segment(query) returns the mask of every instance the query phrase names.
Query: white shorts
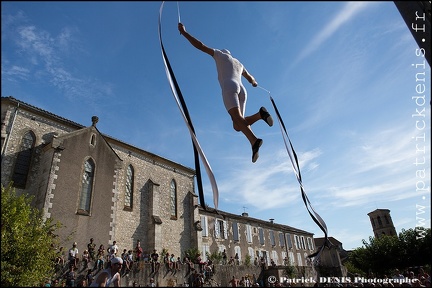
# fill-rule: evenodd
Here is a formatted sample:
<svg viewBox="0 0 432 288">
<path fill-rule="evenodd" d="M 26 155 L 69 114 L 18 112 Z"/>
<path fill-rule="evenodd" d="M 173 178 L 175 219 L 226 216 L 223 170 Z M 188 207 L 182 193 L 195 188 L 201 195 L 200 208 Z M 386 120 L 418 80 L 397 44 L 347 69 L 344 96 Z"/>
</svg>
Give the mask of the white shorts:
<svg viewBox="0 0 432 288">
<path fill-rule="evenodd" d="M 225 107 L 227 111 L 235 107 L 239 107 L 242 116 L 244 116 L 247 98 L 247 93 L 245 88 L 242 84 L 235 81 L 229 80 L 221 84 L 223 100 Z"/>
</svg>

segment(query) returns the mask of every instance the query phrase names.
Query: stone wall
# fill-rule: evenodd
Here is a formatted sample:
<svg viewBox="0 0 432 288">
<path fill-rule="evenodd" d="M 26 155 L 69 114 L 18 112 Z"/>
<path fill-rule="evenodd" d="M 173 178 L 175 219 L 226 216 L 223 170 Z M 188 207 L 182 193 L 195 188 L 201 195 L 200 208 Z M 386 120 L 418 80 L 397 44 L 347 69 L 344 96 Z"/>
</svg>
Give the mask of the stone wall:
<svg viewBox="0 0 432 288">
<path fill-rule="evenodd" d="M 257 266 L 235 265 L 215 265 L 215 271 L 210 281 L 206 282 L 204 286 L 209 287 L 231 287 L 229 282 L 234 275 L 239 281 L 243 276 L 247 276 L 251 279 L 255 278 L 260 283 L 261 287 L 268 287 L 270 286 L 268 281 L 272 279 L 282 279 L 287 276 L 285 271 L 286 267 L 282 266 L 270 267 L 264 270 Z M 124 275 L 121 280 L 121 287 L 132 287 L 134 281 L 142 287 L 148 286 L 151 277 L 153 277 L 157 286 L 160 287 L 179 287 L 184 286 L 184 283 L 188 283 L 190 274 L 187 275 L 186 266 L 182 267 L 181 270 L 175 273 L 167 272 L 166 268 L 162 266 L 157 274 L 151 274 L 151 267 L 149 263 L 142 263 L 141 268 L 130 272 L 128 275 Z M 292 279 L 309 279 L 306 282 L 312 279 L 316 280 L 317 275 L 312 267 L 296 267 L 296 275 L 292 276 Z M 303 283 L 301 287 L 312 287 L 315 283 Z M 196 264 L 195 269 L 200 268 Z"/>
</svg>

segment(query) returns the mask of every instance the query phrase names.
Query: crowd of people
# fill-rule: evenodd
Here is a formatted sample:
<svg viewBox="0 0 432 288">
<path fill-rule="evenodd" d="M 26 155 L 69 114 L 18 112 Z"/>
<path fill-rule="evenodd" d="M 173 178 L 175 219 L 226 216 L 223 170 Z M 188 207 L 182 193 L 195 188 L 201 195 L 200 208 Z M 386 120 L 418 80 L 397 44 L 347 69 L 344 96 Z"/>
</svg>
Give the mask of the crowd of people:
<svg viewBox="0 0 432 288">
<path fill-rule="evenodd" d="M 92 237 L 83 252 L 80 253 L 77 242 L 73 243 L 71 248 L 65 250 L 64 246 L 58 248 L 58 256 L 55 260 L 56 269 L 58 273 L 56 278 L 46 282 L 43 286 L 50 287 L 79 287 L 94 286 L 100 274 L 105 272 L 111 275 L 118 284 L 122 276 L 127 276 L 132 269 L 138 270 L 143 268 L 145 263 L 150 264 L 151 270 L 149 282 L 144 286 L 155 287 L 155 281 L 153 277 L 159 272 L 162 265 L 164 268 L 164 273 L 172 273 L 173 275 L 182 270 L 185 272 L 185 281 L 181 286 L 201 287 L 206 284 L 211 284 L 212 278 L 214 271 L 214 265 L 211 259 L 204 260 L 199 253 L 192 258 L 186 255 L 182 258 L 174 254 L 164 250 L 160 255 L 155 248 L 151 253 L 144 251 L 139 240 L 133 249 L 123 249 L 121 254 L 118 242 L 114 241 L 106 249 L 104 244 L 97 246 Z M 238 254 L 229 258 L 234 260 L 227 260 L 226 250 L 222 252 L 223 257 L 222 264 L 235 265 L 239 265 L 240 262 Z M 119 267 L 118 270 L 111 270 L 114 264 Z M 140 283 L 134 282 L 133 287 L 139 287 Z M 240 279 L 237 283 L 243 283 Z M 245 283 L 252 283 L 252 281 L 248 281 Z M 233 287 L 243 287 L 237 285 Z"/>
<path fill-rule="evenodd" d="M 126 249 L 120 250 L 116 240 L 107 248 L 101 243 L 98 248 L 92 237 L 81 255 L 75 241 L 67 251 L 61 246 L 58 250 L 58 256 L 55 260 L 58 276 L 54 279 L 49 279 L 41 286 L 52 287 L 98 287 L 100 283 L 120 285 L 121 276 L 127 276 L 130 271 L 143 269 L 145 262 L 149 264 L 151 270 L 149 280 L 144 286 L 151 287 L 156 287 L 154 276 L 164 267 L 163 273 L 174 275 L 181 270 L 186 281 L 178 286 L 189 287 L 218 286 L 218 283 L 214 283 L 213 276 L 215 272 L 215 267 L 211 259 L 204 260 L 199 253 L 192 258 L 187 255 L 182 258 L 164 249 L 160 254 L 155 248 L 151 253 L 144 251 L 139 240 L 133 249 Z M 319 283 L 325 286 L 342 287 L 430 287 L 431 276 L 420 267 L 417 274 L 408 270 L 403 273 L 396 269 L 393 276 L 389 277 L 389 281 L 381 281 L 381 283 L 360 282 L 342 283 Z M 292 283 L 285 282 L 263 283 L 264 279 L 259 279 L 254 275 L 246 275 L 238 277 L 234 276 L 228 282 L 231 287 L 291 287 Z M 238 265 L 242 264 L 238 254 L 228 257 L 225 249 L 221 254 L 221 265 Z M 266 257 L 256 257 L 252 264 L 260 267 L 264 270 L 276 265 L 272 259 L 268 265 Z M 134 282 L 132 287 L 140 287 L 142 283 Z M 289 263 L 288 259 L 284 259 L 284 266 Z M 401 281 L 391 281 L 396 278 Z"/>
</svg>

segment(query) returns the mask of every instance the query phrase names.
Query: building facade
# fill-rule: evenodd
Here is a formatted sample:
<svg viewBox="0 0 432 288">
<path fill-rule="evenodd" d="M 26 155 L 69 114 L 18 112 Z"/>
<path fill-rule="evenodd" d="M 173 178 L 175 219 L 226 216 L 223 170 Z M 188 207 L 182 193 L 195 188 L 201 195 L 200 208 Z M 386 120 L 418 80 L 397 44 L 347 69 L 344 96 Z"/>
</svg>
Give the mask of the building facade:
<svg viewBox="0 0 432 288">
<path fill-rule="evenodd" d="M 285 225 L 281 225 L 273 222 L 273 220 L 267 221 L 249 217 L 248 213 L 242 213 L 242 215 L 237 215 L 221 211 L 216 211 L 209 208 L 206 210 L 200 208 L 200 218 L 201 228 L 199 232 L 199 249 L 204 253 L 202 254 L 226 251 L 228 261 L 232 256 L 236 263 L 241 265 L 248 261 L 252 265 L 256 262 L 260 263 L 262 257 L 266 265 L 270 266 L 272 262 L 277 266 L 283 265 L 302 266 L 311 266 L 312 264 L 308 256 L 315 251 L 315 247 L 313 239 L 313 234 L 308 232 Z M 239 260 L 236 260 L 236 253 Z"/>
<path fill-rule="evenodd" d="M 101 133 L 97 127 L 98 117 L 92 116 L 87 127 L 23 102 L 13 97 L 1 97 L 1 104 L 1 184 L 6 187 L 11 183 L 18 194 L 23 193 L 33 196 L 33 205 L 42 211 L 45 218 L 51 218 L 62 223 L 59 235 L 64 247 L 71 247 L 73 242 L 77 242 L 80 252 L 84 250 L 90 238 L 106 247 L 116 240 L 120 249 L 133 249 L 138 240 L 146 252 L 167 250 L 179 257 L 187 249 L 198 248 L 204 257 L 209 253 L 226 250 L 228 257 L 238 254 L 242 263 L 248 254 L 252 262 L 257 258 L 264 257 L 269 264 L 272 259 L 278 266 L 284 264 L 284 259 L 297 266 L 309 266 L 307 255 L 314 252 L 313 234 L 296 228 L 252 218 L 246 214 L 236 215 L 199 206 L 194 184 L 195 171 L 189 168 Z"/>
</svg>

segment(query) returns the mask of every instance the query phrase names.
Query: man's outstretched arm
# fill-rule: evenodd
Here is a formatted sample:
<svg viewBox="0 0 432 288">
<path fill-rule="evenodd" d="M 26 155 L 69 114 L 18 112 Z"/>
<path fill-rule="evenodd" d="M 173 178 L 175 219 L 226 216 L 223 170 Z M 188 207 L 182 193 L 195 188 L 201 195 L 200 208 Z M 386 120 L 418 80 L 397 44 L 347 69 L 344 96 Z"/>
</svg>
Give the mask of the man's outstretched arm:
<svg viewBox="0 0 432 288">
<path fill-rule="evenodd" d="M 183 24 L 181 23 L 178 24 L 178 29 L 180 32 L 180 34 L 184 36 L 194 47 L 212 56 L 214 55 L 214 49 L 211 48 L 202 43 L 202 42 L 191 35 L 187 32 Z"/>
<path fill-rule="evenodd" d="M 258 84 L 253 76 L 244 68 L 242 74 L 248 81 L 249 82 L 251 83 L 253 87 L 257 87 L 258 85 Z"/>
</svg>

